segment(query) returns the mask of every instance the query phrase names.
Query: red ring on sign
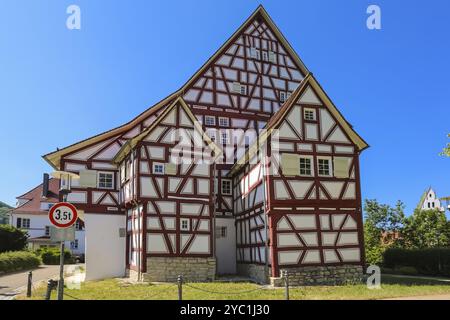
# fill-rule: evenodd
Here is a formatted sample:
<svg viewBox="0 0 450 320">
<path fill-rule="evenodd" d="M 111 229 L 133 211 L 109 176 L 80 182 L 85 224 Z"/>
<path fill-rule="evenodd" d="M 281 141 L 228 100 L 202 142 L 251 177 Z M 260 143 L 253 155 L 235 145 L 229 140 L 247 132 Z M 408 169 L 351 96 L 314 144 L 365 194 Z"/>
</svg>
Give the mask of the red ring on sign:
<svg viewBox="0 0 450 320">
<path fill-rule="evenodd" d="M 61 228 L 65 228 L 69 227 L 75 223 L 78 217 L 77 210 L 75 206 L 70 203 L 66 202 L 61 202 L 52 206 L 49 212 L 49 218 L 51 223 L 57 227 Z M 54 219 L 53 214 L 55 210 L 63 206 L 68 207 L 72 212 L 72 214 L 73 218 L 67 223 L 66 224 L 62 224 L 58 222 Z"/>
</svg>

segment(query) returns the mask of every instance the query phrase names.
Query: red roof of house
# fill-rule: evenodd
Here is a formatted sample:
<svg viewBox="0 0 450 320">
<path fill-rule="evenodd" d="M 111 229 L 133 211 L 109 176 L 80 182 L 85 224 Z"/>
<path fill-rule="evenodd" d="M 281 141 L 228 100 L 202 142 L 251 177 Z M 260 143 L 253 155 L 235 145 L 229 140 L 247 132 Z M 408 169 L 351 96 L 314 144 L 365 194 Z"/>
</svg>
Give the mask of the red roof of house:
<svg viewBox="0 0 450 320">
<path fill-rule="evenodd" d="M 53 178 L 49 180 L 49 191 L 47 197 L 42 197 L 43 184 L 41 184 L 24 194 L 16 198 L 19 199 L 25 199 L 29 201 L 20 206 L 12 210 L 11 213 L 23 213 L 40 214 L 47 213 L 47 211 L 41 209 L 41 202 L 54 203 L 60 202 L 58 196 L 60 183 L 59 179 Z"/>
</svg>

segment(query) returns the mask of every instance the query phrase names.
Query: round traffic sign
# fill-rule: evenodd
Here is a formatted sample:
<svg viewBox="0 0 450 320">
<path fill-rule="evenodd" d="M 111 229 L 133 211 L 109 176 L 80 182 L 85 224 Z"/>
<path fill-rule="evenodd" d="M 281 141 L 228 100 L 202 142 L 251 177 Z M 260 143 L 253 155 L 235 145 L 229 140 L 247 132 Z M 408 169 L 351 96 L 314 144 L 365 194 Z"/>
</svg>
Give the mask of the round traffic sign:
<svg viewBox="0 0 450 320">
<path fill-rule="evenodd" d="M 78 215 L 75 206 L 69 203 L 65 202 L 61 202 L 52 206 L 49 212 L 49 218 L 51 223 L 55 226 L 61 228 L 66 228 L 72 226 L 76 222 Z"/>
</svg>

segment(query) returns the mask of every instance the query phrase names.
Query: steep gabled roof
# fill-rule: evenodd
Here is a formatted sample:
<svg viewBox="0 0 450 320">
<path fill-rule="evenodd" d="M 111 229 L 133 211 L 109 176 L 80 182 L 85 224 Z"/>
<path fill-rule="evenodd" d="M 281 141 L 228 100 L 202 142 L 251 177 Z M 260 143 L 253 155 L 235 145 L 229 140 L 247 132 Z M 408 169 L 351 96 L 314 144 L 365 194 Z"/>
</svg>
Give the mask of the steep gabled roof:
<svg viewBox="0 0 450 320">
<path fill-rule="evenodd" d="M 191 110 L 182 97 L 178 97 L 170 106 L 165 109 L 163 113 L 159 115 L 155 122 L 149 127 L 133 138 L 127 141 L 121 148 L 114 158 L 112 162 L 117 164 L 121 162 L 133 149 L 136 145 L 150 133 L 172 110 L 174 108 L 178 105 L 182 107 L 192 122 L 196 131 L 200 133 L 202 137 L 207 144 L 214 152 L 214 156 L 215 158 L 222 153 L 221 149 L 215 144 L 203 130 L 197 119 L 196 119 Z"/>
<path fill-rule="evenodd" d="M 268 122 L 258 138 L 249 148 L 247 152 L 240 158 L 232 168 L 229 174 L 231 176 L 241 167 L 254 156 L 280 122 L 284 119 L 306 88 L 311 86 L 318 95 L 320 99 L 324 102 L 324 105 L 332 115 L 333 115 L 354 144 L 355 144 L 359 151 L 363 151 L 364 149 L 368 148 L 368 144 L 360 137 L 349 123 L 345 119 L 311 73 L 309 73 L 292 94 L 289 98 Z"/>
<path fill-rule="evenodd" d="M 217 58 L 226 51 L 228 46 L 233 43 L 245 28 L 255 19 L 263 19 L 268 25 L 291 56 L 294 62 L 305 75 L 310 73 L 298 55 L 278 28 L 272 20 L 262 5 L 259 5 L 255 11 L 250 16 L 217 51 L 213 54 L 199 70 L 178 90 L 145 111 L 129 122 L 121 126 L 76 143 L 61 149 L 42 156 L 52 167 L 58 170 L 60 169 L 60 158 L 66 154 L 112 137 L 125 132 L 147 117 L 158 111 L 168 103 L 177 97 L 183 94 L 186 89 L 199 77 L 200 77 Z"/>
<path fill-rule="evenodd" d="M 36 214 L 43 214 L 47 212 L 40 208 L 41 202 L 56 203 L 59 201 L 59 195 L 58 197 L 60 183 L 60 179 L 51 178 L 49 181 L 49 191 L 48 196 L 44 198 L 42 197 L 43 185 L 42 183 L 34 188 L 23 195 L 16 198 L 19 199 L 25 199 L 29 201 L 20 206 L 11 210 L 11 213 L 15 214 L 19 213 Z"/>
</svg>

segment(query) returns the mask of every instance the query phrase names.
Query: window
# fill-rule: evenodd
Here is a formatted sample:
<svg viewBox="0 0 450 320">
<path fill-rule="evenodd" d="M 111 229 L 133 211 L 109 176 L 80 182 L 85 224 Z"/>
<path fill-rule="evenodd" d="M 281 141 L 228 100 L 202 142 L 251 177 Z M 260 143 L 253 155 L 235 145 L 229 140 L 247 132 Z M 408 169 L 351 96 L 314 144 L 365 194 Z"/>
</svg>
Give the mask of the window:
<svg viewBox="0 0 450 320">
<path fill-rule="evenodd" d="M 215 117 L 213 116 L 205 116 L 205 125 L 208 126 L 215 126 Z"/>
<path fill-rule="evenodd" d="M 18 218 L 17 221 L 17 228 L 25 229 L 29 229 L 30 227 L 30 219 L 28 218 Z"/>
<path fill-rule="evenodd" d="M 50 236 L 50 226 L 45 226 L 45 236 Z"/>
<path fill-rule="evenodd" d="M 228 127 L 229 125 L 229 118 L 219 117 L 219 125 L 223 127 Z"/>
<path fill-rule="evenodd" d="M 312 175 L 311 160 L 310 158 L 300 158 L 300 175 L 305 175 L 310 176 Z"/>
<path fill-rule="evenodd" d="M 164 174 L 164 165 L 160 163 L 154 163 L 153 166 L 153 173 L 156 174 Z"/>
<path fill-rule="evenodd" d="M 181 224 L 181 230 L 184 231 L 189 231 L 189 219 L 182 219 L 180 220 Z"/>
<path fill-rule="evenodd" d="M 315 110 L 313 109 L 304 109 L 304 119 L 310 121 L 314 121 L 315 119 Z"/>
<path fill-rule="evenodd" d="M 432 208 L 435 208 L 435 203 L 433 202 L 432 204 Z"/>
<path fill-rule="evenodd" d="M 262 60 L 264 61 L 268 61 L 268 53 L 264 51 L 262 53 Z"/>
<path fill-rule="evenodd" d="M 80 220 L 77 220 L 75 224 L 75 230 L 80 231 L 82 230 L 82 224 Z"/>
<path fill-rule="evenodd" d="M 221 143 L 223 144 L 227 144 L 229 143 L 229 139 L 228 134 L 227 132 L 222 132 L 221 135 Z"/>
<path fill-rule="evenodd" d="M 275 63 L 275 53 L 271 51 L 269 51 L 268 54 L 268 58 L 269 62 Z"/>
<path fill-rule="evenodd" d="M 320 159 L 319 157 L 318 162 L 318 174 L 321 176 L 329 176 L 331 175 L 330 160 L 331 159 Z"/>
<path fill-rule="evenodd" d="M 78 239 L 76 239 L 70 243 L 71 249 L 78 249 Z"/>
<path fill-rule="evenodd" d="M 288 98 L 289 100 L 289 98 L 291 94 L 290 92 L 286 92 L 280 91 L 280 102 L 284 103 Z"/>
<path fill-rule="evenodd" d="M 113 189 L 113 185 L 114 181 L 113 176 L 114 175 L 113 173 L 105 172 L 99 172 L 98 175 L 98 188 L 109 189 Z"/>
<path fill-rule="evenodd" d="M 255 59 L 259 59 L 260 57 L 260 51 L 254 47 L 251 47 L 250 50 L 250 57 Z"/>
<path fill-rule="evenodd" d="M 216 227 L 215 232 L 216 238 L 226 238 L 227 234 L 227 227 L 223 226 L 221 227 Z"/>
<path fill-rule="evenodd" d="M 234 93 L 238 93 L 242 95 L 245 95 L 247 90 L 245 85 L 242 85 L 238 82 L 233 82 L 232 90 Z"/>
<path fill-rule="evenodd" d="M 221 183 L 221 193 L 224 195 L 231 195 L 231 180 L 222 180 Z"/>
</svg>

